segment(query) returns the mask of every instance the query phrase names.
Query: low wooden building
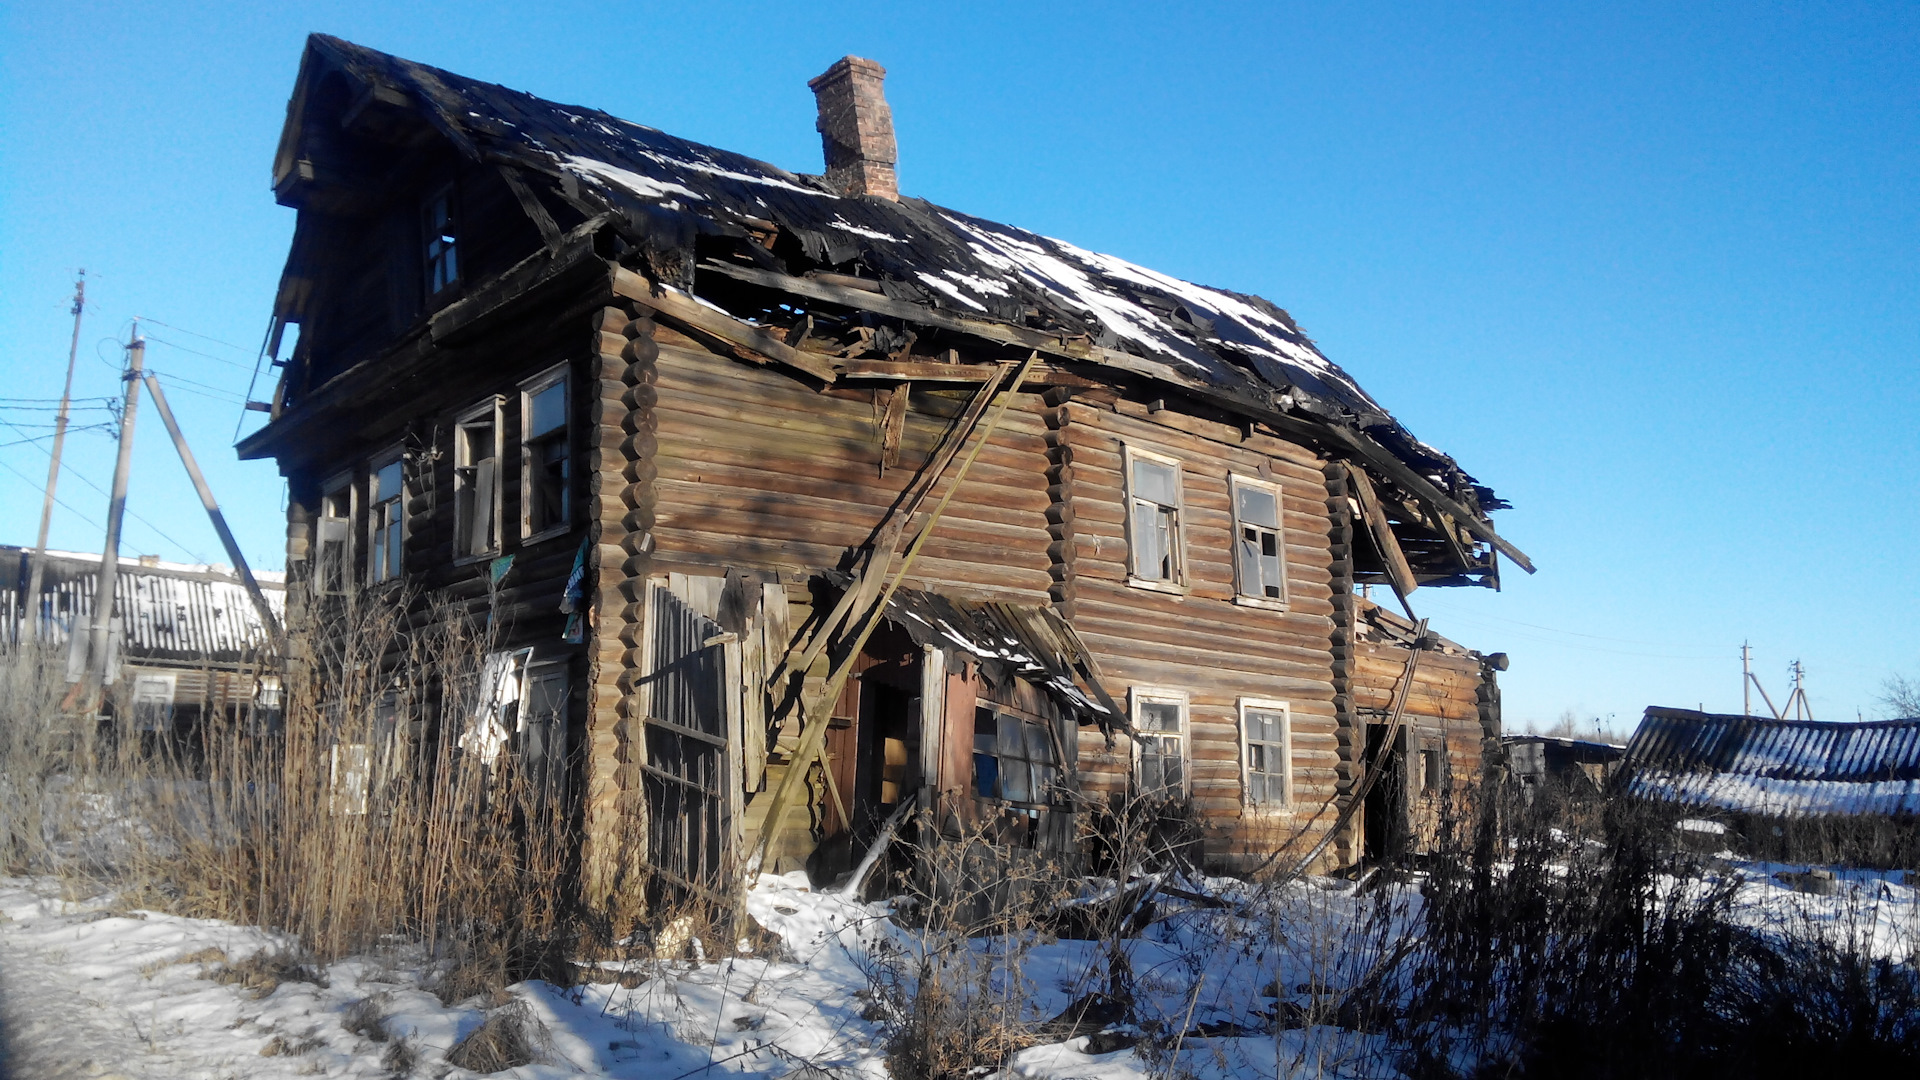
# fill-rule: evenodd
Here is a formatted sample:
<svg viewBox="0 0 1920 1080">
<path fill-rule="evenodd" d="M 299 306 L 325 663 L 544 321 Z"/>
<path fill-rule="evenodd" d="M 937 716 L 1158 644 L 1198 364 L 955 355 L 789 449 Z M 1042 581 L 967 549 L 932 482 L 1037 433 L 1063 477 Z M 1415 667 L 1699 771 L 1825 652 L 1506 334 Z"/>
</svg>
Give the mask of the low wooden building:
<svg viewBox="0 0 1920 1080">
<path fill-rule="evenodd" d="M 1074 852 L 1089 808 L 1133 796 L 1173 799 L 1200 820 L 1209 864 L 1245 870 L 1332 836 L 1326 860 L 1360 858 L 1365 818 L 1346 807 L 1415 649 L 1414 759 L 1440 748 L 1434 781 L 1468 786 L 1499 716 L 1491 665 L 1475 653 L 1365 622 L 1357 585 L 1498 587 L 1501 556 L 1532 569 L 1489 523 L 1503 503 L 1443 453 L 1415 439 L 1267 300 L 1191 284 L 1118 259 L 901 195 L 880 66 L 849 56 L 813 81 L 828 167 L 810 176 L 318 35 L 308 42 L 273 172 L 276 195 L 300 216 L 275 308 L 276 328 L 299 325 L 264 428 L 240 444 L 243 457 L 275 457 L 288 480 L 292 631 L 328 593 L 419 586 L 489 611 L 544 701 L 561 710 L 592 893 L 617 891 L 634 865 L 697 883 L 752 863 L 835 874 L 903 805 L 932 809 L 947 828 L 987 822 L 1011 844 Z"/>
<path fill-rule="evenodd" d="M 1726 827 L 1723 841 L 1755 857 L 1806 862 L 1841 862 L 1882 867 L 1913 866 L 1920 857 L 1920 718 L 1867 722 L 1832 722 L 1767 718 L 1650 706 L 1629 742 L 1612 786 L 1622 796 Z"/>
<path fill-rule="evenodd" d="M 209 712 L 278 708 L 279 679 L 270 652 L 270 636 L 239 577 L 229 567 L 165 562 L 151 556 L 120 557 L 109 641 L 108 708 L 141 731 L 184 732 Z M 93 617 L 101 555 L 48 551 L 37 603 L 28 598 L 32 549 L 0 545 L 0 632 L 13 647 L 39 645 L 56 664 L 64 654 L 69 679 L 78 679 L 85 667 L 85 639 Z M 254 573 L 270 609 L 278 615 L 284 606 L 285 586 L 281 573 Z"/>
</svg>

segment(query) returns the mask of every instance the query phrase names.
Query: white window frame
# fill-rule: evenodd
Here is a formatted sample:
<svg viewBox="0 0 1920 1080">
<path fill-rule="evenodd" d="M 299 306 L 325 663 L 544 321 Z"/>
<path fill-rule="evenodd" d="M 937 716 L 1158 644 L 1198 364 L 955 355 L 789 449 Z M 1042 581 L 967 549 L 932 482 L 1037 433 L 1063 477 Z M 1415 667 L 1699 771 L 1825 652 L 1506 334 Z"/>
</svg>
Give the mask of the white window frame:
<svg viewBox="0 0 1920 1080">
<path fill-rule="evenodd" d="M 1179 742 L 1181 763 L 1181 785 L 1174 797 L 1187 797 L 1192 789 L 1191 716 L 1190 695 L 1186 690 L 1149 686 L 1136 686 L 1129 689 L 1129 720 L 1135 732 L 1131 742 L 1133 788 L 1140 794 L 1148 794 L 1141 785 L 1141 746 L 1140 723 L 1143 704 L 1177 704 L 1179 719 L 1178 733 L 1153 732 L 1148 736 L 1159 740 L 1173 733 Z"/>
<path fill-rule="evenodd" d="M 1291 815 L 1295 802 L 1295 780 L 1296 760 L 1292 737 L 1290 706 L 1288 702 L 1272 699 L 1243 697 L 1238 700 L 1236 732 L 1240 751 L 1242 806 L 1245 814 Z M 1281 754 L 1283 765 L 1283 799 L 1279 805 L 1258 803 L 1251 798 L 1251 762 L 1250 741 L 1247 735 L 1247 715 L 1250 711 L 1280 714 Z"/>
<path fill-rule="evenodd" d="M 1123 514 L 1127 548 L 1127 583 L 1132 587 L 1181 595 L 1187 592 L 1187 572 L 1184 485 L 1184 469 L 1180 459 L 1136 446 L 1130 443 L 1123 443 Z M 1134 534 L 1134 464 L 1136 460 L 1145 460 L 1169 466 L 1174 470 L 1174 516 L 1171 542 L 1172 576 L 1167 580 L 1140 577 L 1136 570 L 1139 545 Z"/>
<path fill-rule="evenodd" d="M 369 458 L 365 476 L 364 515 L 364 531 L 367 560 L 365 570 L 367 584 L 372 587 L 404 577 L 405 546 L 407 534 L 407 503 L 406 458 L 403 446 L 396 445 L 384 452 Z M 376 560 L 384 559 L 385 545 L 375 548 L 376 516 L 386 499 L 375 500 L 374 486 L 380 471 L 396 462 L 400 465 L 400 490 L 397 497 L 399 508 L 398 520 L 393 525 L 399 532 L 400 564 L 393 568 L 393 572 L 384 576 L 377 571 Z"/>
<path fill-rule="evenodd" d="M 574 508 L 572 490 L 575 480 L 572 362 L 562 362 L 519 384 L 520 434 L 520 475 L 519 482 L 521 543 L 528 544 L 563 535 L 571 531 Z M 536 532 L 533 528 L 532 476 L 535 463 L 532 448 L 527 440 L 533 397 L 557 383 L 562 386 L 564 405 L 563 437 L 567 455 L 567 476 L 562 491 L 560 521 Z"/>
<path fill-rule="evenodd" d="M 131 677 L 129 709 L 133 728 L 140 731 L 166 732 L 171 730 L 174 717 L 178 686 L 176 673 L 148 672 L 134 672 Z"/>
<path fill-rule="evenodd" d="M 498 555 L 503 546 L 504 524 L 502 520 L 503 492 L 506 476 L 504 425 L 504 397 L 494 395 L 459 415 L 454 422 L 454 456 L 455 564 L 477 561 Z M 472 468 L 465 428 L 484 417 L 492 424 L 494 473 L 490 509 L 492 544 L 483 550 L 467 551 L 465 547 L 471 522 L 471 504 L 474 481 L 465 480 L 462 470 Z"/>
<path fill-rule="evenodd" d="M 1283 490 L 1278 483 L 1234 473 L 1229 473 L 1229 507 L 1233 525 L 1230 554 L 1233 570 L 1235 594 L 1234 604 L 1276 610 L 1288 610 L 1290 599 L 1289 567 L 1286 553 L 1287 531 Z M 1275 598 L 1249 592 L 1243 576 L 1240 553 L 1242 525 L 1240 514 L 1239 491 L 1243 488 L 1250 488 L 1271 494 L 1275 500 L 1276 514 L 1276 544 L 1279 563 L 1279 578 L 1280 596 Z"/>
<path fill-rule="evenodd" d="M 328 478 L 321 486 L 320 502 L 315 520 L 312 581 L 316 592 L 322 595 L 342 595 L 350 591 L 358 579 L 354 521 L 359 505 L 359 497 L 352 470 L 344 470 Z M 338 567 L 339 579 L 335 588 L 326 587 L 326 545 L 331 542 L 343 545 Z M 328 502 L 336 496 L 344 496 L 346 515 L 338 517 L 328 514 Z M 337 532 L 337 536 L 329 539 L 328 532 Z M 338 522 L 338 527 L 330 527 L 331 522 Z"/>
</svg>

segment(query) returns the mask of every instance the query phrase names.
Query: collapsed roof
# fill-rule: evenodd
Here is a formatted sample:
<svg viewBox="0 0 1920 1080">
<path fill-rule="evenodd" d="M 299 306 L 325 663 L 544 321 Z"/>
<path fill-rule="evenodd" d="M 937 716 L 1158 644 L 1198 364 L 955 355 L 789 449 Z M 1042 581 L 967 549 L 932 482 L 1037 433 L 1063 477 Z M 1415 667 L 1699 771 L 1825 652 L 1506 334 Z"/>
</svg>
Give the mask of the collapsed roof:
<svg viewBox="0 0 1920 1080">
<path fill-rule="evenodd" d="M 1217 406 L 1313 424 L 1344 451 L 1384 467 L 1399 487 L 1531 570 L 1526 557 L 1493 533 L 1486 514 L 1508 506 L 1440 451 L 1418 440 L 1317 348 L 1284 310 L 1257 296 L 1192 284 L 1109 255 L 911 198 L 847 197 L 818 176 L 795 173 L 742 155 L 692 142 L 591 108 L 564 105 L 399 58 L 328 36 L 313 35 L 302 68 L 302 90 L 324 75 L 344 74 L 355 86 L 347 118 L 366 127 L 424 122 L 470 160 L 501 166 L 517 190 L 611 224 L 632 247 L 627 258 L 657 281 L 689 293 L 725 293 L 707 285 L 859 279 L 881 311 L 911 307 L 947 326 L 989 327 L 1016 333 L 1002 341 L 1046 340 L 1076 357 L 1164 383 Z M 276 165 L 276 189 L 287 202 L 292 189 L 312 178 L 305 92 L 296 91 Z M 284 282 L 277 315 L 299 322 L 298 293 Z M 1468 552 L 1463 564 L 1474 569 L 1481 559 Z M 1497 584 L 1490 557 L 1481 569 Z"/>
</svg>

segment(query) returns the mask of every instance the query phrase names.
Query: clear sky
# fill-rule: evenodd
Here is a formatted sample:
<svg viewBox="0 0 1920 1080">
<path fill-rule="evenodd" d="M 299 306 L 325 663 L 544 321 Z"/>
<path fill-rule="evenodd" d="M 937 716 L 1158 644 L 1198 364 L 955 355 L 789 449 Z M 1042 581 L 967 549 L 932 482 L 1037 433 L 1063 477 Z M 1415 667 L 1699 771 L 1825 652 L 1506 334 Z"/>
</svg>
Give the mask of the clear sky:
<svg viewBox="0 0 1920 1080">
<path fill-rule="evenodd" d="M 270 195 L 268 172 L 305 34 L 317 30 L 568 103 L 582 104 L 806 172 L 821 168 L 807 79 L 847 52 L 885 64 L 907 193 L 1277 302 L 1400 420 L 1515 503 L 1496 523 L 1541 566 L 1535 578 L 1511 569 L 1503 591 L 1422 589 L 1414 606 L 1451 638 L 1513 657 L 1504 685 L 1508 725 L 1597 716 L 1624 732 L 1647 703 L 1739 710 L 1739 643 L 1752 640 L 1757 668 L 1778 701 L 1790 659 L 1803 660 L 1816 717 L 1872 716 L 1881 679 L 1920 671 L 1915 479 L 1920 468 L 1920 5 L 1910 3 L 1606 5 L 1032 4 L 326 4 L 141 5 L 15 0 L 0 21 L 0 404 L 0 484 L 0 543 L 32 544 L 44 475 L 47 413 L 16 399 L 57 397 L 66 354 L 73 269 L 90 273 L 76 393 L 93 405 L 116 392 L 119 346 L 134 315 L 153 319 L 150 353 L 251 561 L 281 566 L 283 489 L 272 463 L 238 463 L 230 448 L 295 216 Z M 142 402 L 126 550 L 174 559 L 224 560 L 149 406 Z M 78 414 L 52 537 L 56 547 L 98 551 L 113 455 L 98 408 Z"/>
</svg>

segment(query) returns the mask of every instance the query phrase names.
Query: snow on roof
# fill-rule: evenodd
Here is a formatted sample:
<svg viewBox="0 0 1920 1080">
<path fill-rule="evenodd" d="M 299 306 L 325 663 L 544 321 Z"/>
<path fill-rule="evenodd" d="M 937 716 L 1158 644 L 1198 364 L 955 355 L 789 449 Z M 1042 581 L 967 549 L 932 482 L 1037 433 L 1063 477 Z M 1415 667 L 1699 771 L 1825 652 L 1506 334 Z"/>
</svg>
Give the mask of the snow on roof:
<svg viewBox="0 0 1920 1080">
<path fill-rule="evenodd" d="M 1505 505 L 1459 470 L 1451 458 L 1414 438 L 1305 335 L 1286 312 L 1261 297 L 1201 286 L 1068 243 L 913 199 L 847 198 L 829 189 L 824 180 L 690 141 L 594 109 L 565 105 L 405 60 L 325 35 L 312 36 L 308 54 L 424 106 L 429 122 L 473 158 L 509 162 L 575 205 L 591 202 L 611 211 L 671 284 L 691 287 L 694 237 L 738 234 L 753 221 L 771 222 L 798 241 L 809 259 L 878 280 L 887 296 L 967 316 L 1077 337 L 1156 362 L 1188 378 L 1288 410 L 1357 427 L 1424 475 L 1475 487 L 1484 510 Z"/>
<path fill-rule="evenodd" d="M 138 557 L 122 557 L 115 585 L 115 607 L 122 617 L 125 655 L 133 659 L 235 662 L 267 643 L 268 636 L 245 589 L 232 569 L 218 564 L 142 563 Z M 40 596 L 38 623 L 41 640 L 64 646 L 76 626 L 85 627 L 91 618 L 101 555 L 49 551 Z M 0 632 L 10 637 L 24 614 L 20 598 L 31 550 L 0 545 Z M 255 576 L 275 616 L 284 619 L 284 573 L 256 572 Z"/>
<path fill-rule="evenodd" d="M 1827 722 L 1772 719 L 1650 707 L 1630 742 L 1625 761 L 1628 794 L 1686 806 L 1783 817 L 1822 815 L 1920 815 L 1920 719 L 1873 722 Z"/>
</svg>

